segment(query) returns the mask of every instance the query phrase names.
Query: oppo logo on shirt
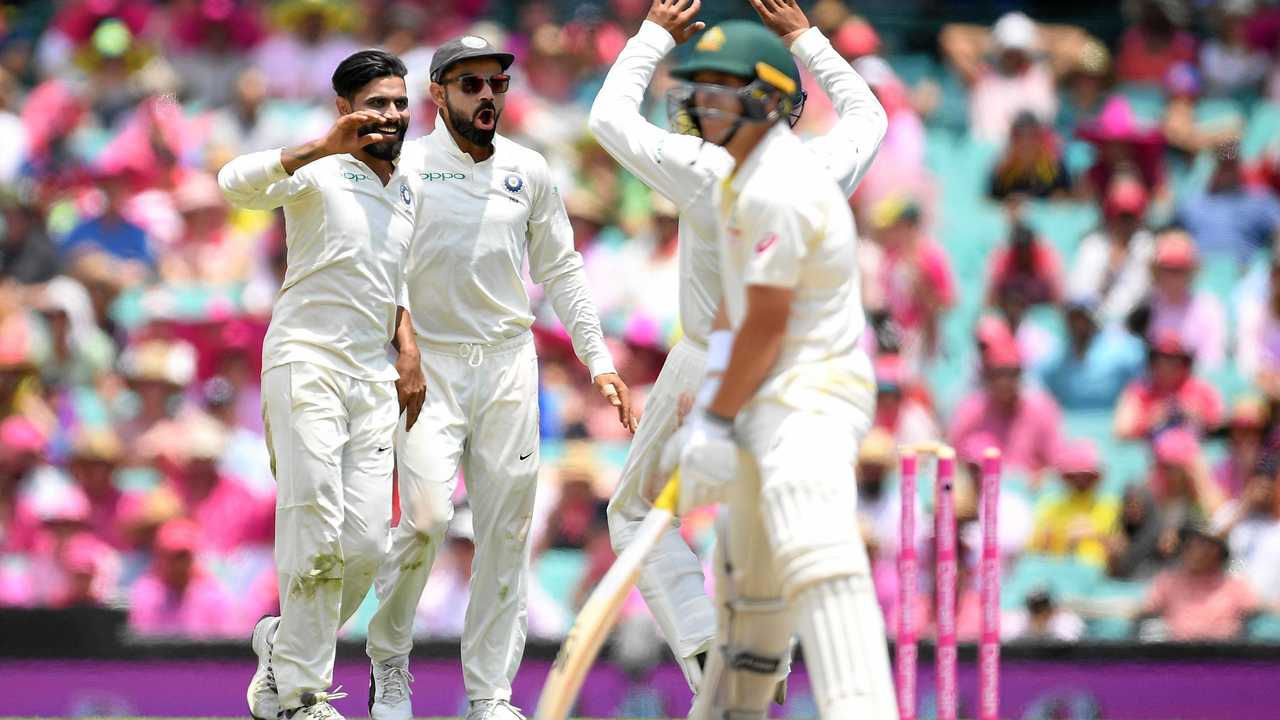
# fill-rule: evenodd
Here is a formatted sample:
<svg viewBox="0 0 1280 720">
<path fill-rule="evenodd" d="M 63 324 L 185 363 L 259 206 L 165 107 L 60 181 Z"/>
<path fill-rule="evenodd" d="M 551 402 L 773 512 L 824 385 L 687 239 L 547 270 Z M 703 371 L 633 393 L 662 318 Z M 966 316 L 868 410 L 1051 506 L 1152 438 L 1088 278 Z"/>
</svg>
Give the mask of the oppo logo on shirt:
<svg viewBox="0 0 1280 720">
<path fill-rule="evenodd" d="M 370 176 L 357 172 L 346 171 L 342 173 L 343 178 L 350 181 L 359 182 L 369 180 Z"/>
<path fill-rule="evenodd" d="M 450 172 L 427 172 L 423 173 L 419 173 L 420 178 L 424 181 L 432 182 L 443 181 L 466 180 L 466 175 L 462 173 Z"/>
</svg>

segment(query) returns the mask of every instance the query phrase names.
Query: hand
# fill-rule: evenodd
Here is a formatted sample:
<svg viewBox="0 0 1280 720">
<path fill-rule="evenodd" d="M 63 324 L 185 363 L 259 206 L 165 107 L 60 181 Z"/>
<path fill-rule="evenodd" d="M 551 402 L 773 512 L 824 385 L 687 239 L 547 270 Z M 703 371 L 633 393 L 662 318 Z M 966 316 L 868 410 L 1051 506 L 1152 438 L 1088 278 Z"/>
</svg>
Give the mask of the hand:
<svg viewBox="0 0 1280 720">
<path fill-rule="evenodd" d="M 739 466 L 737 445 L 732 438 L 732 425 L 701 410 L 695 410 L 689 417 L 686 423 L 668 442 L 664 449 L 660 467 L 662 477 L 667 477 L 678 467 L 680 471 L 680 493 L 678 509 L 681 513 L 724 501 L 733 482 L 737 479 Z"/>
<path fill-rule="evenodd" d="M 677 401 L 677 427 L 683 426 L 684 422 L 694 408 L 695 400 L 692 394 L 686 392 L 679 395 Z"/>
<path fill-rule="evenodd" d="M 701 6 L 701 0 L 654 0 L 646 19 L 661 26 L 671 34 L 677 44 L 682 44 L 705 28 L 705 23 L 693 20 Z"/>
<path fill-rule="evenodd" d="M 358 134 L 361 128 L 386 122 L 385 118 L 379 113 L 368 110 L 361 110 L 340 117 L 330 129 L 322 141 L 323 151 L 329 155 L 354 153 L 368 145 L 392 139 L 390 136 L 375 132 L 363 135 Z"/>
<path fill-rule="evenodd" d="M 629 389 L 617 373 L 602 373 L 594 378 L 593 382 L 598 390 L 605 399 L 617 409 L 620 422 L 629 432 L 634 433 L 638 427 L 638 422 L 632 410 Z"/>
<path fill-rule="evenodd" d="M 417 420 L 425 401 L 426 387 L 425 376 L 422 370 L 420 356 L 417 352 L 401 352 L 395 366 L 400 378 L 395 383 L 399 407 L 401 414 L 406 414 L 406 432 L 412 428 Z"/>
<path fill-rule="evenodd" d="M 804 12 L 797 4 L 795 0 L 749 0 L 750 4 L 762 20 L 763 24 L 780 37 L 789 48 L 795 39 L 809 28 L 810 24 Z"/>
</svg>

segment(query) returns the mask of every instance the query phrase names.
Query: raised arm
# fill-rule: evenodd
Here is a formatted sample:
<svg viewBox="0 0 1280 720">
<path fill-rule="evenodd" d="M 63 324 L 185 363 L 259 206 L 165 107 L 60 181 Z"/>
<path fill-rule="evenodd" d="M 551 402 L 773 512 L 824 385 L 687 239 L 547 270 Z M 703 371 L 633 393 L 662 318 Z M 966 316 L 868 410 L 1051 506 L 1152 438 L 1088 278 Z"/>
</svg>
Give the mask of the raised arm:
<svg viewBox="0 0 1280 720">
<path fill-rule="evenodd" d="M 330 155 L 354 152 L 366 145 L 386 139 L 378 133 L 359 135 L 359 128 L 382 121 L 382 115 L 371 111 L 358 111 L 339 118 L 323 138 L 294 147 L 257 152 L 240 156 L 227 163 L 219 172 L 218 181 L 224 195 L 232 206 L 257 210 L 272 210 L 311 192 L 313 188 L 306 178 L 296 175 L 297 171 L 311 162 Z"/>
<path fill-rule="evenodd" d="M 872 162 L 887 132 L 887 115 L 865 80 L 834 49 L 820 30 L 812 26 L 795 0 L 749 0 L 764 24 L 781 37 L 796 58 L 814 75 L 824 92 L 830 97 L 839 119 L 826 135 L 810 140 L 808 145 L 827 166 L 831 174 L 847 195 L 851 195 Z"/>
<path fill-rule="evenodd" d="M 593 104 L 589 119 L 589 127 L 601 146 L 624 167 L 651 188 L 663 194 L 684 210 L 717 178 L 731 172 L 733 163 L 726 152 L 695 137 L 668 132 L 652 124 L 641 114 L 640 107 L 657 65 L 678 44 L 702 28 L 702 23 L 691 22 L 699 6 L 698 0 L 655 0 L 647 18 L 636 35 L 629 40 L 608 74 Z"/>
</svg>

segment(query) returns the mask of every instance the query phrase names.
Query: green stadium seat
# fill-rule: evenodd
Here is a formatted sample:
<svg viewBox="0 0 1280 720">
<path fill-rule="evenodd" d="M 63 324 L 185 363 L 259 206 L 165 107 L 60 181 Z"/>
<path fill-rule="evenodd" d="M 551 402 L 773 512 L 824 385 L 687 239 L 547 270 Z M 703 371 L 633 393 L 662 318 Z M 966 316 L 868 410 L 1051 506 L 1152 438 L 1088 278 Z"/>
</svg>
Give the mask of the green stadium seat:
<svg viewBox="0 0 1280 720">
<path fill-rule="evenodd" d="M 1274 102 L 1259 103 L 1253 110 L 1241 142 L 1241 151 L 1243 156 L 1249 160 L 1255 159 L 1260 155 L 1271 145 L 1280 140 L 1280 103 Z"/>
<path fill-rule="evenodd" d="M 1280 614 L 1274 613 L 1268 613 L 1253 618 L 1246 627 L 1246 635 L 1249 640 L 1256 642 L 1276 643 L 1280 641 Z"/>
<path fill-rule="evenodd" d="M 568 614 L 573 614 L 573 595 L 579 584 L 586 569 L 586 558 L 584 553 L 578 550 L 558 549 L 549 549 L 536 559 L 533 569 L 534 577 L 548 595 L 559 603 Z"/>
</svg>

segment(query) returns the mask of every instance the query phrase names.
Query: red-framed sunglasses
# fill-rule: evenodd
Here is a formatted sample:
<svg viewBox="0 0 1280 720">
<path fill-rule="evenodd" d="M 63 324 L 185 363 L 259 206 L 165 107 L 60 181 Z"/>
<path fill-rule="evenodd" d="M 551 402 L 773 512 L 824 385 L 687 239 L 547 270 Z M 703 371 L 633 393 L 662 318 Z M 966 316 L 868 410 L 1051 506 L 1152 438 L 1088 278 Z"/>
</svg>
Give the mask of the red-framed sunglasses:
<svg viewBox="0 0 1280 720">
<path fill-rule="evenodd" d="M 464 74 L 448 80 L 443 80 L 442 84 L 458 83 L 461 92 L 468 95 L 474 95 L 480 93 L 486 82 L 495 94 L 504 94 L 508 90 L 511 77 L 503 72 L 486 78 L 482 76 L 470 74 Z"/>
</svg>

